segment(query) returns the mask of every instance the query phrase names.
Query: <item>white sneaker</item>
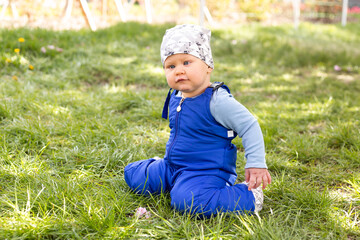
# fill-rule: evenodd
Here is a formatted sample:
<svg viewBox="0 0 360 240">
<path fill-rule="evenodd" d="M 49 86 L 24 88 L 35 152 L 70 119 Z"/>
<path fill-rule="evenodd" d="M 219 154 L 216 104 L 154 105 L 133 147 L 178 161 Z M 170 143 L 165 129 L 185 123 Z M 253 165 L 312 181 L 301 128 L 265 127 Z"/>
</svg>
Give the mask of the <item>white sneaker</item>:
<svg viewBox="0 0 360 240">
<path fill-rule="evenodd" d="M 257 212 L 261 211 L 263 207 L 264 197 L 263 191 L 262 190 L 262 186 L 259 186 L 258 188 L 250 190 L 253 192 L 255 200 L 255 210 L 253 211 Z"/>
<path fill-rule="evenodd" d="M 253 193 L 255 200 L 255 208 L 254 212 L 256 213 L 262 210 L 263 206 L 264 199 L 264 195 L 262 190 L 262 186 L 260 185 L 259 187 L 255 189 L 251 189 L 251 190 Z M 248 186 L 249 183 L 245 182 L 243 182 L 244 184 Z"/>
</svg>

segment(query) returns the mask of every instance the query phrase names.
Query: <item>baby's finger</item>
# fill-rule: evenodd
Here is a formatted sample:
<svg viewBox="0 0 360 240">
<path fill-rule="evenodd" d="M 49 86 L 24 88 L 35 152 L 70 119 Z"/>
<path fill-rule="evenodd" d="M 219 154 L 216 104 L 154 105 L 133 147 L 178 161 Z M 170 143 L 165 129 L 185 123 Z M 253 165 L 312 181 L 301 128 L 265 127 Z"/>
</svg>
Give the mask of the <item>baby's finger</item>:
<svg viewBox="0 0 360 240">
<path fill-rule="evenodd" d="M 269 183 L 269 180 L 266 175 L 265 177 L 264 175 L 263 180 L 263 185 L 262 187 L 264 190 Z"/>
<path fill-rule="evenodd" d="M 258 180 L 256 180 L 258 179 L 254 180 L 254 184 L 253 184 L 251 189 L 256 189 L 258 184 Z"/>
<path fill-rule="evenodd" d="M 270 174 L 271 173 L 267 172 L 268 182 L 268 184 L 271 184 L 272 179 Z"/>
<path fill-rule="evenodd" d="M 254 188 L 255 188 L 256 182 L 255 178 L 251 177 L 248 185 L 248 189 L 249 191 Z"/>
</svg>

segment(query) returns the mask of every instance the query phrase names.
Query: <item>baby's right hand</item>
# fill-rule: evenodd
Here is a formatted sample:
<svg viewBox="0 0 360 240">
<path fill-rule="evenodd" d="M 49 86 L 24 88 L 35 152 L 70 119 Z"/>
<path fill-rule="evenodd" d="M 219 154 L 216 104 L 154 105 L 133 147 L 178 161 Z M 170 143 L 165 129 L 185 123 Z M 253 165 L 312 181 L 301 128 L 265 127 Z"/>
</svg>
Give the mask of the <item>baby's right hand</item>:
<svg viewBox="0 0 360 240">
<path fill-rule="evenodd" d="M 267 169 L 265 168 L 248 168 L 246 169 L 245 170 L 245 180 L 248 184 L 248 189 L 249 191 L 254 188 L 255 189 L 261 185 L 262 182 L 262 188 L 265 189 L 267 185 L 271 183 L 271 177 Z"/>
</svg>

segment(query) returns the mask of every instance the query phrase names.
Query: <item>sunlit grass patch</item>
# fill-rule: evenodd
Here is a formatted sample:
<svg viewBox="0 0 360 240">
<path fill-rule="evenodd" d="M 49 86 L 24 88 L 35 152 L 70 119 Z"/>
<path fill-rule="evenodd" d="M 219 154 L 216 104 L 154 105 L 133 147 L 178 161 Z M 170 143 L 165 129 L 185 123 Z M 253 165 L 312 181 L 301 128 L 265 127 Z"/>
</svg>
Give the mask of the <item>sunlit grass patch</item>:
<svg viewBox="0 0 360 240">
<path fill-rule="evenodd" d="M 360 146 L 360 127 L 359 129 L 360 124 L 356 119 L 355 122 L 340 122 L 335 125 L 330 126 L 328 130 L 327 139 L 329 139 L 328 142 L 328 146 L 332 148 L 341 148 L 343 147 L 348 148 L 352 148 Z"/>
<path fill-rule="evenodd" d="M 359 189 L 360 191 L 359 185 L 358 176 L 354 175 L 354 179 L 346 181 L 349 185 L 330 192 L 337 200 L 339 202 L 332 208 L 331 215 L 342 227 L 346 229 L 354 235 L 358 235 L 357 234 L 359 230 L 360 217 L 360 213 L 359 204 L 360 200 Z"/>
</svg>

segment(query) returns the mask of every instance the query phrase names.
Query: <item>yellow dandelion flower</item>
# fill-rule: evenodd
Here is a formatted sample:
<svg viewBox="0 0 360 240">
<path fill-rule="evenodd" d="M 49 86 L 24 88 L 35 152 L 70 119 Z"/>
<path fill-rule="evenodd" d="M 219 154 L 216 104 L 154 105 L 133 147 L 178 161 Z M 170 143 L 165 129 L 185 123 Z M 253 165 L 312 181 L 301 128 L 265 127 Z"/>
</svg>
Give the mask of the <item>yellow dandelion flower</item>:
<svg viewBox="0 0 360 240">
<path fill-rule="evenodd" d="M 18 80 L 18 77 L 14 75 L 13 77 L 12 75 L 12 79 L 16 81 Z"/>
<path fill-rule="evenodd" d="M 21 49 L 18 48 L 14 49 L 14 51 L 15 53 L 19 53 L 21 51 L 19 50 Z"/>
<path fill-rule="evenodd" d="M 21 43 L 25 41 L 25 39 L 24 38 L 20 38 L 17 40 Z"/>
<path fill-rule="evenodd" d="M 34 66 L 33 65 L 29 65 L 29 69 L 32 70 L 34 69 Z"/>
<path fill-rule="evenodd" d="M 6 59 L 5 61 L 8 63 L 11 63 L 11 59 L 7 58 Z"/>
</svg>

